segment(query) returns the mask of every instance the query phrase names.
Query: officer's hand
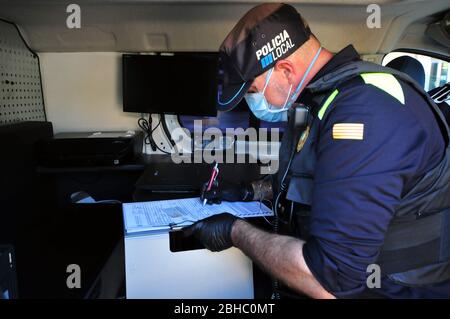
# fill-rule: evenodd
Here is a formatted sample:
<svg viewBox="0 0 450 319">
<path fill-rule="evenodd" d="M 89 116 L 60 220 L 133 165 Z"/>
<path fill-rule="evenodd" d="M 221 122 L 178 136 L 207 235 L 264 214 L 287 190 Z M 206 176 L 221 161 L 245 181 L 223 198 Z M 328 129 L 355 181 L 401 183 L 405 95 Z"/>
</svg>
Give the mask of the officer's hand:
<svg viewBox="0 0 450 319">
<path fill-rule="evenodd" d="M 207 189 L 208 183 L 203 184 L 201 191 L 201 201 L 206 199 L 208 204 L 219 204 L 223 201 L 228 201 L 232 202 L 237 201 L 249 201 L 253 200 L 253 187 L 249 184 L 235 184 L 227 182 L 220 180 L 219 182 L 215 182 L 208 192 Z"/>
<path fill-rule="evenodd" d="M 198 221 L 192 225 L 183 228 L 184 237 L 193 236 L 198 240 L 208 249 L 212 251 L 221 251 L 229 248 L 233 246 L 231 238 L 231 233 L 233 224 L 238 218 L 231 214 L 227 213 L 221 213 Z"/>
</svg>

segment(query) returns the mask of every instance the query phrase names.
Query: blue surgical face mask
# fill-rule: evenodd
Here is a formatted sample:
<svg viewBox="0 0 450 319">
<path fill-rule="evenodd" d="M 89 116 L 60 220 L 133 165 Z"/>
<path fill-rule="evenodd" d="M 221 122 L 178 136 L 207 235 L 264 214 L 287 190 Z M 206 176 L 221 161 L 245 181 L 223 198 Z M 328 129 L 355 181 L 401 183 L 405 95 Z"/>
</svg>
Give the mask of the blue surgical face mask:
<svg viewBox="0 0 450 319">
<path fill-rule="evenodd" d="M 265 85 L 262 92 L 248 93 L 245 95 L 245 99 L 251 110 L 256 117 L 264 121 L 273 122 L 287 121 L 287 111 L 295 101 L 304 82 L 313 66 L 318 58 L 322 48 L 319 48 L 318 52 L 317 52 L 305 73 L 302 79 L 294 92 L 291 97 L 292 84 L 291 84 L 284 104 L 281 108 L 270 104 L 265 97 L 264 94 L 273 72 L 273 68 L 269 70 L 269 72 L 266 77 Z"/>
<path fill-rule="evenodd" d="M 245 95 L 245 99 L 251 110 L 256 117 L 264 121 L 271 122 L 276 122 L 287 121 L 287 112 L 273 112 L 273 109 L 277 108 L 269 104 L 264 95 L 266 89 L 272 74 L 273 68 L 269 70 L 269 71 L 266 77 L 265 85 L 262 92 L 248 93 Z"/>
</svg>

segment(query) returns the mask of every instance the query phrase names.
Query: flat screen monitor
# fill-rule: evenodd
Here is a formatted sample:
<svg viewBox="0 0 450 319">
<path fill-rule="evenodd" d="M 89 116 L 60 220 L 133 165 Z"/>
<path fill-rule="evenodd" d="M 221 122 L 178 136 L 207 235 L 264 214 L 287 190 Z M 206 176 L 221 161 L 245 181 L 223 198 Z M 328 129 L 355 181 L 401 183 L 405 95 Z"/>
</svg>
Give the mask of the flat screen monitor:
<svg viewBox="0 0 450 319">
<path fill-rule="evenodd" d="M 123 54 L 123 110 L 127 112 L 148 113 L 160 113 L 186 115 L 216 116 L 217 82 L 218 53 L 185 52 L 170 54 Z"/>
</svg>

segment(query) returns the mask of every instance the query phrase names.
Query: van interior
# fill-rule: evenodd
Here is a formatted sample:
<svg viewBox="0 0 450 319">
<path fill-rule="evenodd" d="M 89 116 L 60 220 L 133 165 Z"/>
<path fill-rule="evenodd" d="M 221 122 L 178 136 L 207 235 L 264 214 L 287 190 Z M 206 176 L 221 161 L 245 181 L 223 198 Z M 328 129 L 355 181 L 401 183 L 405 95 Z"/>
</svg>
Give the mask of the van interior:
<svg viewBox="0 0 450 319">
<path fill-rule="evenodd" d="M 242 158 L 245 163 L 229 162 L 218 165 L 224 180 L 237 183 L 261 177 L 261 169 L 282 157 L 277 151 L 284 128 L 255 118 L 244 101 L 230 113 L 215 110 L 217 54 L 220 44 L 239 19 L 260 1 L 182 0 L 78 0 L 73 2 L 45 0 L 0 0 L 0 298 L 63 298 L 67 299 L 190 297 L 191 290 L 208 284 L 194 276 L 198 286 L 180 275 L 175 294 L 170 294 L 165 277 L 180 262 L 186 268 L 199 266 L 202 255 L 190 263 L 179 259 L 167 259 L 155 253 L 147 258 L 144 246 L 127 246 L 127 236 L 134 237 L 125 231 L 127 220 L 123 215 L 127 203 L 198 197 L 201 186 L 208 180 L 214 163 L 203 158 L 205 152 Z M 364 60 L 396 68 L 408 74 L 429 91 L 445 115 L 450 105 L 450 2 L 446 0 L 296 0 L 287 2 L 300 12 L 323 47 L 335 53 L 352 43 Z M 270 298 L 270 279 L 254 264 L 251 272 L 243 272 L 241 276 L 250 282 L 245 295 L 256 298 Z M 279 128 L 277 135 L 269 137 L 264 150 L 254 148 L 249 140 L 237 138 L 250 128 Z M 196 245 L 170 234 L 171 254 L 190 254 L 182 247 Z M 140 273 L 131 265 L 133 256 L 140 256 L 149 268 Z M 170 250 L 166 242 L 154 241 L 155 249 Z M 147 280 L 153 284 L 144 291 L 134 287 Z M 193 297 L 213 298 L 218 295 L 210 291 Z M 226 273 L 219 262 L 214 267 Z M 184 157 L 174 156 L 181 148 Z"/>
</svg>

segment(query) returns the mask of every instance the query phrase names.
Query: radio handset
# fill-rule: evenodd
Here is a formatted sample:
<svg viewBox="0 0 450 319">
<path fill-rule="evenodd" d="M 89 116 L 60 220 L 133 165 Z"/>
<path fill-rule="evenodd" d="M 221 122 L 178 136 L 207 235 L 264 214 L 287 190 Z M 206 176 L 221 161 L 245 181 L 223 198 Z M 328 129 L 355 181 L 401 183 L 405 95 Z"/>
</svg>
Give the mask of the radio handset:
<svg viewBox="0 0 450 319">
<path fill-rule="evenodd" d="M 301 133 L 305 130 L 308 125 L 309 119 L 309 111 L 310 113 L 309 107 L 303 104 L 299 103 L 294 103 L 292 107 L 288 110 L 289 124 L 289 129 L 292 135 L 292 144 L 293 142 L 292 148 L 296 149 L 295 148 Z"/>
</svg>

